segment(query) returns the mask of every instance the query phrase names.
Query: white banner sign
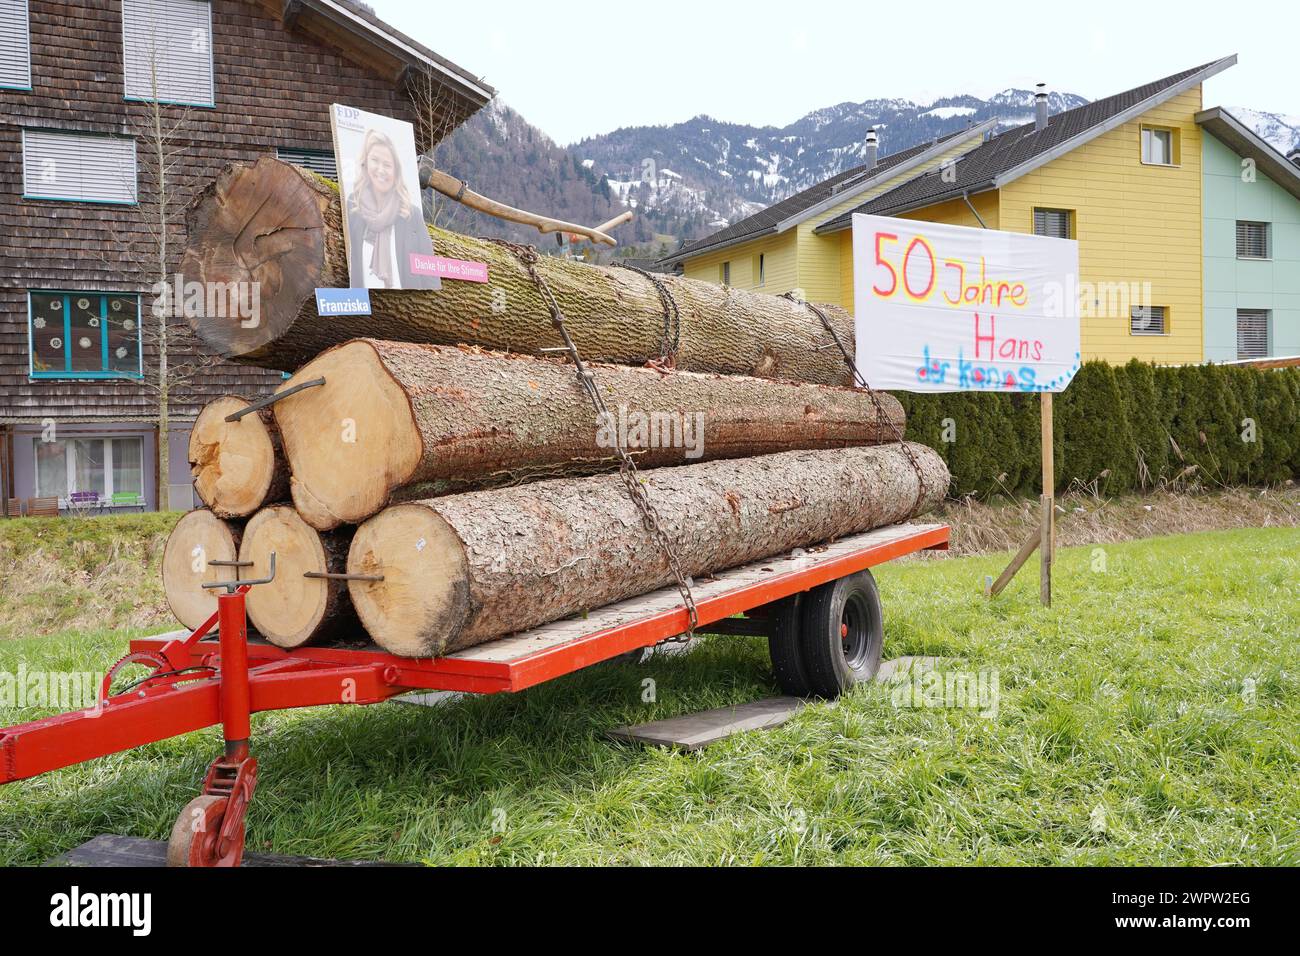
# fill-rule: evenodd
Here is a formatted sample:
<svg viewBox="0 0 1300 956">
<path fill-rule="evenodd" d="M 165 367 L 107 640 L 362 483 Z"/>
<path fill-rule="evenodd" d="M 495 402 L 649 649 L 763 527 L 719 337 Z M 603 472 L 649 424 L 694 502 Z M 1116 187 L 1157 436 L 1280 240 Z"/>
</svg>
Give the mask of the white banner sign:
<svg viewBox="0 0 1300 956">
<path fill-rule="evenodd" d="M 873 388 L 923 392 L 978 391 L 1022 393 L 1063 391 L 1079 368 L 1081 358 L 1078 286 L 1078 250 L 1076 241 L 859 214 L 853 217 L 856 359 L 861 374 Z"/>
</svg>

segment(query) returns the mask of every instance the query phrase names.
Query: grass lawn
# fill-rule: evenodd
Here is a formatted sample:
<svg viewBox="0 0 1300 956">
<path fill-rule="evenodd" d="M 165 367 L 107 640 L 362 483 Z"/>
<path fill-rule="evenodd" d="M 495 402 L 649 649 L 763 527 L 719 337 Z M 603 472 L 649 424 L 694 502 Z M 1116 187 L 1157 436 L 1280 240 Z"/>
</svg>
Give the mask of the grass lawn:
<svg viewBox="0 0 1300 956">
<path fill-rule="evenodd" d="M 744 638 L 711 638 L 690 656 L 599 668 L 511 697 L 468 699 L 433 709 L 387 704 L 365 709 L 322 709 L 254 718 L 261 782 L 250 818 L 250 846 L 279 853 L 459 864 L 1300 864 L 1300 531 L 1275 528 L 1210 533 L 1072 549 L 1061 554 L 1054 610 L 1038 607 L 1036 574 L 1026 573 L 992 605 L 981 596 L 982 579 L 1005 566 L 1006 556 L 906 562 L 879 570 L 887 627 L 886 655 L 937 655 L 958 671 L 998 670 L 1001 697 L 996 718 L 965 709 L 896 708 L 888 686 L 866 686 L 839 703 L 811 705 L 778 731 L 740 736 L 695 755 L 631 748 L 604 740 L 605 729 L 774 694 L 764 643 Z M 164 838 L 218 747 L 215 729 L 0 789 L 0 863 L 36 864 L 101 832 Z M 100 670 L 123 651 L 126 633 L 119 631 L 0 641 L 0 668 Z M 37 716 L 0 709 L 0 726 Z M 653 680 L 657 702 L 643 703 L 644 681 Z"/>
</svg>

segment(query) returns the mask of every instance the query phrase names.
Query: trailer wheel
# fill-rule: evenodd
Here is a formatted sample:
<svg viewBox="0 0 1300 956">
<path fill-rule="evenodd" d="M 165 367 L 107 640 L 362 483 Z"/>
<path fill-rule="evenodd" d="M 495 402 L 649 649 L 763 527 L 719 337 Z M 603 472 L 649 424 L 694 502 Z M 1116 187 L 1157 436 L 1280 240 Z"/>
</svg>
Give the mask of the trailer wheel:
<svg viewBox="0 0 1300 956">
<path fill-rule="evenodd" d="M 820 586 L 809 593 L 802 603 L 802 658 L 811 693 L 832 700 L 856 684 L 872 679 L 879 668 L 883 645 L 883 616 L 877 586 L 869 570 L 863 571 Z"/>
<path fill-rule="evenodd" d="M 769 651 L 775 677 L 784 694 L 794 697 L 807 697 L 812 694 L 803 660 L 803 651 L 801 645 L 801 614 L 804 595 L 796 593 L 772 605 L 772 626 L 769 638 Z"/>
<path fill-rule="evenodd" d="M 230 798 L 214 795 L 202 795 L 192 800 L 175 821 L 168 845 L 167 867 L 237 867 L 243 855 L 243 835 L 222 853 L 217 846 L 218 835 Z"/>
</svg>

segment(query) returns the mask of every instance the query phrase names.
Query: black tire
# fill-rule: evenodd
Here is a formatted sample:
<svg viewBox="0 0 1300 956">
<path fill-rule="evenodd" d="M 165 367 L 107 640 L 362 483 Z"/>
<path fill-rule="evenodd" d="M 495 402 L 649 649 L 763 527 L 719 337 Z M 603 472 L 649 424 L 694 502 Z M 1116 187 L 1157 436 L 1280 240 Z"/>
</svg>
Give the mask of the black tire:
<svg viewBox="0 0 1300 956">
<path fill-rule="evenodd" d="M 833 700 L 857 683 L 872 680 L 879 668 L 883 646 L 883 616 L 877 586 L 869 570 L 830 582 L 811 591 L 802 601 L 801 642 L 803 667 L 812 694 Z"/>
<path fill-rule="evenodd" d="M 808 697 L 812 694 L 803 661 L 803 653 L 801 645 L 801 616 L 804 594 L 794 594 L 772 605 L 771 621 L 772 625 L 769 641 L 769 650 L 775 677 L 784 694 L 793 697 Z"/>
</svg>

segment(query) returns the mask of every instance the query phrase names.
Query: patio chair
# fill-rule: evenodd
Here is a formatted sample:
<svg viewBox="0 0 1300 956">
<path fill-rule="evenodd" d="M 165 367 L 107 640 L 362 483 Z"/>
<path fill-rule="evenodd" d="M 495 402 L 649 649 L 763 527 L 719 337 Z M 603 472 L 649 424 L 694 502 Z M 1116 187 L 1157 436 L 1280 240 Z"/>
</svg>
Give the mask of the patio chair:
<svg viewBox="0 0 1300 956">
<path fill-rule="evenodd" d="M 50 497 L 28 498 L 26 506 L 26 516 L 31 517 L 57 517 L 59 513 L 59 501 L 58 496 Z"/>
</svg>

